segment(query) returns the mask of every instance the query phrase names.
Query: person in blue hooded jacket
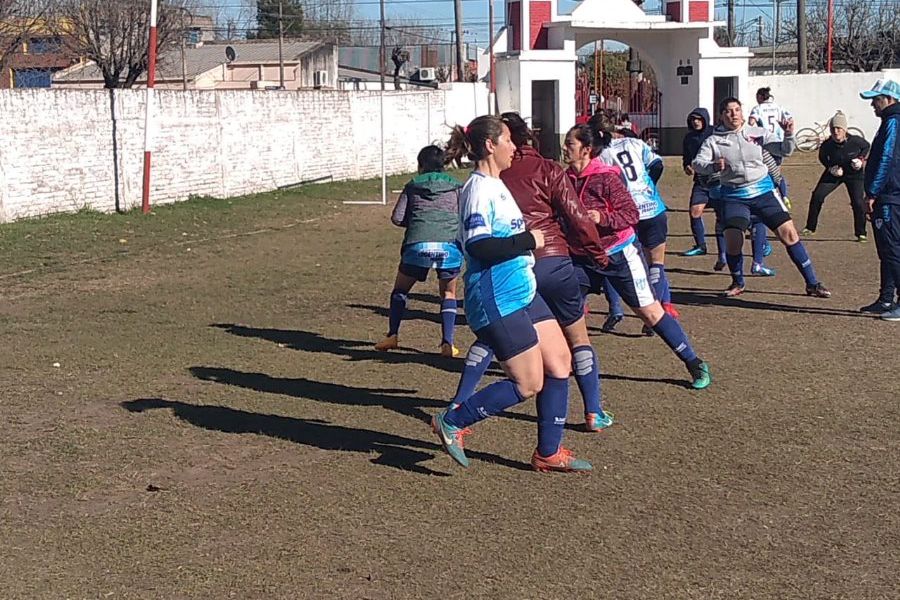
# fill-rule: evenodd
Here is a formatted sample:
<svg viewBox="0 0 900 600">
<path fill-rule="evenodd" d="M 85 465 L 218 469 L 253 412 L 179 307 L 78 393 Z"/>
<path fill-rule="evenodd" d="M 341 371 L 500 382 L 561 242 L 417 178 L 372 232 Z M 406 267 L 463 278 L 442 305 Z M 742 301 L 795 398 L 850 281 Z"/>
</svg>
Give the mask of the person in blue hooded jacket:
<svg viewBox="0 0 900 600">
<path fill-rule="evenodd" d="M 690 210 L 691 230 L 694 237 L 694 247 L 682 254 L 685 256 L 702 256 L 707 254 L 707 248 L 705 240 L 705 229 L 702 217 L 705 209 L 710 203 L 710 190 L 712 177 L 695 173 L 691 164 L 696 157 L 703 143 L 713 133 L 713 128 L 710 122 L 709 113 L 705 108 L 699 107 L 689 113 L 687 117 L 688 132 L 685 136 L 683 142 L 683 170 L 689 176 L 693 176 L 693 184 L 690 200 Z M 722 258 L 721 262 L 724 263 L 724 244 L 719 244 L 719 253 Z M 717 243 L 720 237 L 717 231 Z"/>
</svg>

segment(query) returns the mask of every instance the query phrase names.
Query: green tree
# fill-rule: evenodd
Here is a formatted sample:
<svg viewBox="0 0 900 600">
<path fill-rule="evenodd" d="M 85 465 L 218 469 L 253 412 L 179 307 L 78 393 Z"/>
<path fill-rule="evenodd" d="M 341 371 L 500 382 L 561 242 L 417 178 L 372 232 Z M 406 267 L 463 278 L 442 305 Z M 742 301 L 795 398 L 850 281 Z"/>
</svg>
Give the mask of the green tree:
<svg viewBox="0 0 900 600">
<path fill-rule="evenodd" d="M 301 37 L 304 23 L 304 11 L 300 0 L 257 0 L 257 30 L 247 36 L 262 39 L 277 38 L 279 34 L 279 4 L 282 4 L 283 18 L 283 29 L 285 37 Z"/>
</svg>

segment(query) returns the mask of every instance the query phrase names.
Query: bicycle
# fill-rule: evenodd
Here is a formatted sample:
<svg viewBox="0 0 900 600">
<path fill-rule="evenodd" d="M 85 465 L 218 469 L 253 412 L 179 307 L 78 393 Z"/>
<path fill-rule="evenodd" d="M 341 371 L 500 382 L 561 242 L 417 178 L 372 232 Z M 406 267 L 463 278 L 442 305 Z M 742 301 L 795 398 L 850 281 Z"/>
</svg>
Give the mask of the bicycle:
<svg viewBox="0 0 900 600">
<path fill-rule="evenodd" d="M 828 121 L 823 123 L 815 122 L 815 127 L 808 127 L 802 128 L 795 133 L 795 138 L 797 149 L 801 152 L 807 153 L 817 151 L 821 146 L 831 135 Z M 848 135 L 855 135 L 865 139 L 865 135 L 863 131 L 854 127 L 849 127 L 847 131 Z"/>
</svg>

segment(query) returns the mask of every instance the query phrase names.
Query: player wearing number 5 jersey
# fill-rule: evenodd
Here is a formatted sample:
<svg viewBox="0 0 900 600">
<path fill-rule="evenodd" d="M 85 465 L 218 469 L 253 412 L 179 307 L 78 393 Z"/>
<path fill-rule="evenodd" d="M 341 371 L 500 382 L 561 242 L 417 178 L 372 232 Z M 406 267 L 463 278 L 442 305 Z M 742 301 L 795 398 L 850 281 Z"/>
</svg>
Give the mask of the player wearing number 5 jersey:
<svg viewBox="0 0 900 600">
<path fill-rule="evenodd" d="M 783 142 L 785 134 L 782 124 L 793 119 L 791 113 L 776 103 L 769 87 L 757 89 L 756 97 L 758 104 L 752 108 L 748 118 L 748 125 L 767 129 L 772 136 L 772 142 Z M 782 175 L 778 188 L 783 200 L 790 210 L 790 204 L 787 180 Z M 779 166 L 782 162 L 784 157 L 772 154 Z"/>
<path fill-rule="evenodd" d="M 637 237 L 647 256 L 650 280 L 654 293 L 667 312 L 674 317 L 679 316 L 671 303 L 671 296 L 664 266 L 667 234 L 667 210 L 656 185 L 663 172 L 663 161 L 643 140 L 623 137 L 598 114 L 589 121 L 595 138 L 601 140 L 603 149 L 599 157 L 604 164 L 621 167 L 628 189 L 637 206 L 640 220 L 636 228 Z M 610 294 L 610 314 L 621 313 L 621 305 L 615 294 Z M 652 336 L 652 329 L 645 327 L 644 333 Z"/>
</svg>

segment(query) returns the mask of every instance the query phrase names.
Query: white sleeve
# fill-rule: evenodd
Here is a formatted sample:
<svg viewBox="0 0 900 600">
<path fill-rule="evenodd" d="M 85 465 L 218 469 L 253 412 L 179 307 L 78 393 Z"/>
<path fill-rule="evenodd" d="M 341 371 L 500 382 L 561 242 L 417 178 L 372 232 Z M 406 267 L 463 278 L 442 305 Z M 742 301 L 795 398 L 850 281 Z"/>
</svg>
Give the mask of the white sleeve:
<svg viewBox="0 0 900 600">
<path fill-rule="evenodd" d="M 484 238 L 491 237 L 492 233 L 493 207 L 493 201 L 486 189 L 476 184 L 471 186 L 467 191 L 466 197 L 461 199 L 462 243 L 466 244 Z"/>
</svg>

